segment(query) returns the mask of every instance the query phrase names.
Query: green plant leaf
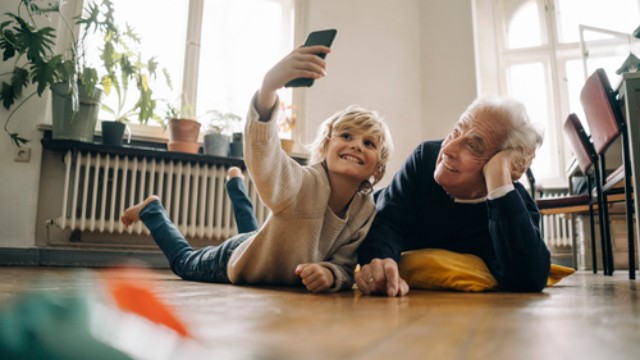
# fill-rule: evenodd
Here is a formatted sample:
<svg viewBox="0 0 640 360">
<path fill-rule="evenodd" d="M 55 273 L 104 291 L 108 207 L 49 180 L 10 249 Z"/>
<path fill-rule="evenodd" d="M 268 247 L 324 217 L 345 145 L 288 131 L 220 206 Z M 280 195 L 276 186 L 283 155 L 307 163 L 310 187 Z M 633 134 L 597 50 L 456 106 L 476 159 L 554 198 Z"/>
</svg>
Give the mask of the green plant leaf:
<svg viewBox="0 0 640 360">
<path fill-rule="evenodd" d="M 15 19 L 19 26 L 16 30 L 16 42 L 21 49 L 26 55 L 30 62 L 46 62 L 46 59 L 50 57 L 53 52 L 53 47 L 55 43 L 56 34 L 54 29 L 50 27 L 46 27 L 39 29 L 35 28 L 20 17 L 13 14 L 8 14 Z"/>
<path fill-rule="evenodd" d="M 18 133 L 9 133 L 10 137 L 13 142 L 17 147 L 22 147 L 20 146 L 26 144 L 31 141 L 25 138 L 21 137 L 20 137 Z"/>
<path fill-rule="evenodd" d="M 110 94 L 113 83 L 112 78 L 109 76 L 103 76 L 101 80 L 101 85 L 103 89 L 106 96 L 109 96 Z"/>
<path fill-rule="evenodd" d="M 156 101 L 152 99 L 152 91 L 147 88 L 147 90 L 141 90 L 141 96 L 136 104 L 139 110 L 138 115 L 138 119 L 139 123 L 143 124 L 147 124 L 149 119 L 153 116 L 155 109 Z"/>
<path fill-rule="evenodd" d="M 78 112 L 80 107 L 79 95 L 78 82 L 70 79 L 71 80 L 69 84 L 71 88 L 71 90 L 72 110 L 74 114 Z"/>
<path fill-rule="evenodd" d="M 173 90 L 173 86 L 170 74 L 167 68 L 163 68 L 162 71 L 164 75 L 165 79 L 166 82 L 169 88 L 169 89 Z"/>
<path fill-rule="evenodd" d="M 2 102 L 3 107 L 8 110 L 10 109 L 10 108 L 14 103 L 17 97 L 14 91 L 14 89 L 12 85 L 5 82 L 2 82 L 2 84 L 0 88 L 0 99 Z"/>
<path fill-rule="evenodd" d="M 96 69 L 94 68 L 84 68 L 81 76 L 81 80 L 84 85 L 85 85 L 89 94 L 93 93 L 93 91 L 98 81 L 98 74 Z"/>
<path fill-rule="evenodd" d="M 99 27 L 100 21 L 99 22 L 100 10 L 98 4 L 94 3 L 89 3 L 86 7 L 84 11 L 84 17 L 76 17 L 76 24 L 83 26 L 86 32 L 90 32 L 93 26 L 93 32 L 97 31 Z"/>
<path fill-rule="evenodd" d="M 28 86 L 30 80 L 29 77 L 29 72 L 25 69 L 20 67 L 16 67 L 12 73 L 11 82 L 15 96 L 18 98 L 22 95 L 22 89 Z"/>
<path fill-rule="evenodd" d="M 41 63 L 37 62 L 34 63 L 31 68 L 31 73 L 32 81 L 37 84 L 37 92 L 40 97 L 48 85 L 54 84 L 57 80 L 57 69 L 62 62 L 62 55 L 56 55 L 46 62 Z"/>
<path fill-rule="evenodd" d="M 149 79 L 147 75 L 145 74 L 140 74 L 137 78 L 138 89 L 142 92 L 144 93 L 148 92 L 150 88 L 149 85 Z"/>
<path fill-rule="evenodd" d="M 116 59 L 116 56 L 113 44 L 110 42 L 106 42 L 102 51 L 101 56 L 100 56 L 106 71 L 109 73 L 113 71 L 113 68 L 116 62 L 115 57 Z"/>
<path fill-rule="evenodd" d="M 141 43 L 141 39 L 140 38 L 135 32 L 130 24 L 127 23 L 126 25 L 126 29 L 123 35 L 130 39 L 131 40 L 136 44 L 140 44 Z"/>
<path fill-rule="evenodd" d="M 58 76 L 61 80 L 66 81 L 71 79 L 72 80 L 76 78 L 76 70 L 74 62 L 69 60 L 62 60 L 61 62 L 57 64 L 56 71 L 58 75 Z"/>
<path fill-rule="evenodd" d="M 122 78 L 130 78 L 135 75 L 138 71 L 138 67 L 131 63 L 130 59 L 126 56 L 122 56 L 119 61 L 119 66 L 120 64 L 122 74 Z"/>
<path fill-rule="evenodd" d="M 105 104 L 101 104 L 101 109 L 108 112 L 109 113 L 115 116 L 116 116 L 115 111 L 109 106 Z"/>
<path fill-rule="evenodd" d="M 20 52 L 20 49 L 18 49 L 17 44 L 16 34 L 11 30 L 7 29 L 12 23 L 11 21 L 7 21 L 0 24 L 0 48 L 3 53 L 3 61 L 10 59 Z"/>
<path fill-rule="evenodd" d="M 158 67 L 159 64 L 155 57 L 153 57 L 148 60 L 147 65 L 146 65 L 150 75 L 153 75 L 154 79 L 156 76 L 156 71 Z"/>
</svg>

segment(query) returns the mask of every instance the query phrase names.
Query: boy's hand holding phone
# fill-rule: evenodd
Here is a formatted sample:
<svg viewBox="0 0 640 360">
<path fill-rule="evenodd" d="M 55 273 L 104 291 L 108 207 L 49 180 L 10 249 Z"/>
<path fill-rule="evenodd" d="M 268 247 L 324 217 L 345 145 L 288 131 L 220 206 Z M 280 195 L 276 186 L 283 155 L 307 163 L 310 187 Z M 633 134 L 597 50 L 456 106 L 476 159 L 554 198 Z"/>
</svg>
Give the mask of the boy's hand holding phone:
<svg viewBox="0 0 640 360">
<path fill-rule="evenodd" d="M 324 30 L 313 32 L 309 35 L 304 45 L 295 49 L 271 68 L 264 77 L 262 85 L 257 97 L 255 107 L 259 114 L 261 120 L 267 121 L 271 116 L 276 99 L 276 91 L 284 86 L 311 86 L 316 79 L 326 76 L 326 63 L 324 59 L 326 55 L 331 51 L 329 47 L 331 45 L 336 34 L 336 30 Z"/>
<path fill-rule="evenodd" d="M 326 75 L 325 69 L 327 64 L 324 59 L 316 55 L 317 53 L 326 54 L 332 50 L 325 46 L 318 45 L 309 47 L 300 47 L 295 49 L 281 60 L 268 71 L 263 80 L 262 86 L 262 90 L 269 91 L 274 91 L 280 89 L 292 80 L 299 78 L 306 78 L 317 79 Z"/>
<path fill-rule="evenodd" d="M 256 99 L 256 109 L 260 115 L 260 119 L 265 121 L 269 119 L 276 100 L 276 91 L 284 86 L 290 81 L 301 77 L 314 79 L 318 79 L 326 75 L 325 69 L 326 65 L 325 60 L 314 54 L 321 53 L 325 54 L 330 52 L 330 48 L 323 46 L 313 46 L 309 47 L 300 47 L 294 50 L 282 59 L 267 72 L 263 80 L 260 90 Z"/>
<path fill-rule="evenodd" d="M 328 30 L 323 30 L 311 32 L 308 36 L 303 45 L 303 47 L 309 47 L 317 45 L 322 45 L 330 48 L 337 33 L 337 30 L 333 29 L 326 29 Z M 314 82 L 314 78 L 305 77 L 301 77 L 290 81 L 284 85 L 287 87 L 308 87 L 312 86 Z M 326 53 L 316 53 L 316 55 L 324 59 L 326 57 Z"/>
</svg>

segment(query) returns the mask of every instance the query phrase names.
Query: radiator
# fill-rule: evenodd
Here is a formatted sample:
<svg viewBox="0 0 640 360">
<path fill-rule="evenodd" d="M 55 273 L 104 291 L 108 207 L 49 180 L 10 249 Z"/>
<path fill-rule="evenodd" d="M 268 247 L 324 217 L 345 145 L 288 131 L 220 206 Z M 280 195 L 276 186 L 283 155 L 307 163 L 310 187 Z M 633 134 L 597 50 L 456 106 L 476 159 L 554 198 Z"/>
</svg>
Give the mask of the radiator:
<svg viewBox="0 0 640 360">
<path fill-rule="evenodd" d="M 556 214 L 554 215 L 542 215 L 542 221 L 543 237 L 548 248 L 557 247 L 573 247 L 573 220 L 571 216 L 565 216 L 561 214 Z M 550 198 L 567 196 L 567 193 L 555 193 L 553 194 L 546 194 L 541 197 L 543 198 Z"/>
<path fill-rule="evenodd" d="M 67 151 L 64 157 L 65 174 L 61 215 L 55 222 L 62 229 L 120 234 L 150 234 L 141 221 L 127 228 L 118 219 L 126 208 L 154 194 L 159 196 L 170 217 L 185 237 L 218 240 L 225 239 L 237 233 L 230 201 L 223 186 L 227 171 L 223 165 L 209 164 L 134 156 L 120 156 Z M 247 190 L 256 210 L 256 214 L 259 224 L 265 221 L 269 210 L 261 203 L 251 180 L 246 180 Z M 249 178 L 245 172 L 245 180 Z"/>
</svg>

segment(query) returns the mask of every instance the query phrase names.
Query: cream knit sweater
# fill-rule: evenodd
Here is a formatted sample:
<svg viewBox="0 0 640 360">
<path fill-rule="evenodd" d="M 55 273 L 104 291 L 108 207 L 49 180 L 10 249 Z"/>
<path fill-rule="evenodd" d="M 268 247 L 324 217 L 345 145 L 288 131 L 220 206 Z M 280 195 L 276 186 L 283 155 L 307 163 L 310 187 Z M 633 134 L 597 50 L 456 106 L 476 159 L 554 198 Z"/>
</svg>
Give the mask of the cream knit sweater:
<svg viewBox="0 0 640 360">
<path fill-rule="evenodd" d="M 352 288 L 353 283 L 353 273 L 356 263 L 356 250 L 370 228 L 375 212 L 375 207 L 372 196 L 356 193 L 350 204 L 344 219 L 339 218 L 328 207 L 330 188 L 327 172 L 321 163 L 303 167 L 284 153 L 279 144 L 277 117 L 278 103 L 270 120 L 266 122 L 260 121 L 253 101 L 246 121 L 244 153 L 246 164 L 262 201 L 272 212 L 257 233 L 234 250 L 228 264 L 228 277 L 233 284 L 257 284 L 302 285 L 300 278 L 294 272 L 296 265 L 304 263 L 318 263 L 332 271 L 336 280 L 330 291 Z"/>
</svg>

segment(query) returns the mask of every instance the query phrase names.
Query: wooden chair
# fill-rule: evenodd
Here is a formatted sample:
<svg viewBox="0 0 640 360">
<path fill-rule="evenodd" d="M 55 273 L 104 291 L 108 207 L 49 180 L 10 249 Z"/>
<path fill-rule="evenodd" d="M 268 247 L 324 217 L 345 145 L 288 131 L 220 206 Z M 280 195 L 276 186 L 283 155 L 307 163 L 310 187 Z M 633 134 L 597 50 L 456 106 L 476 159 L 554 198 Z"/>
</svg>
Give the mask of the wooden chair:
<svg viewBox="0 0 640 360">
<path fill-rule="evenodd" d="M 595 231 L 594 212 L 597 202 L 597 197 L 594 197 L 591 189 L 595 182 L 595 178 L 599 177 L 597 166 L 593 165 L 597 163 L 597 157 L 594 148 L 579 119 L 575 114 L 570 114 L 563 125 L 563 131 L 573 150 L 574 155 L 582 172 L 587 177 L 587 194 L 582 194 L 572 195 L 554 198 L 540 198 L 535 201 L 542 215 L 567 214 L 581 214 L 588 213 L 590 218 L 591 247 L 592 255 L 593 272 L 597 274 L 597 261 Z M 573 248 L 574 265 L 577 265 L 577 248 L 574 239 Z M 532 182 L 533 175 L 528 171 L 529 181 Z M 605 262 L 605 257 L 603 252 L 603 265 Z M 603 240 L 602 233 L 601 229 L 601 240 Z"/>
<path fill-rule="evenodd" d="M 601 188 L 598 197 L 601 230 L 605 238 L 606 250 L 603 246 L 603 254 L 606 253 L 605 274 L 612 275 L 614 271 L 612 245 L 608 209 L 608 196 L 620 190 L 614 190 L 620 182 L 624 182 L 624 190 L 626 206 L 626 220 L 628 235 L 628 247 L 629 279 L 635 279 L 635 248 L 631 178 L 630 147 L 626 123 L 616 97 L 616 92 L 612 89 L 606 74 L 603 69 L 597 69 L 587 80 L 581 91 L 580 98 L 591 133 L 591 137 L 598 159 L 599 172 L 603 175 L 597 181 L 596 186 Z M 610 175 L 606 176 L 606 152 L 614 141 L 619 138 L 621 139 L 622 147 L 622 165 Z"/>
</svg>

